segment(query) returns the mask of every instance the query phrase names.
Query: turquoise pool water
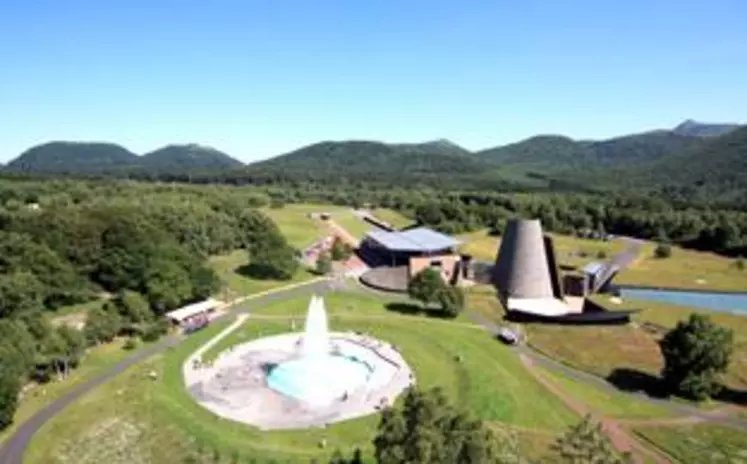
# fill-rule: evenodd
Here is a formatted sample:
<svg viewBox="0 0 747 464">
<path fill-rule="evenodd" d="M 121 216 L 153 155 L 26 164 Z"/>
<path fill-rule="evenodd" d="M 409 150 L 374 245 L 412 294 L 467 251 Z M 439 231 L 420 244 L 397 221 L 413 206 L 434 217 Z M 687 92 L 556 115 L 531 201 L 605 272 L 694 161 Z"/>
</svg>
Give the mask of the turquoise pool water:
<svg viewBox="0 0 747 464">
<path fill-rule="evenodd" d="M 652 289 L 620 287 L 619 292 L 622 298 L 657 301 L 679 305 L 716 311 L 729 312 L 742 315 L 747 316 L 747 293 L 728 293 L 706 292 L 665 289 Z"/>
<path fill-rule="evenodd" d="M 267 378 L 268 386 L 274 390 L 287 396 L 295 398 L 311 406 L 325 406 L 342 397 L 346 392 L 351 393 L 357 388 L 366 383 L 372 371 L 368 365 L 354 358 L 340 355 L 323 355 L 317 356 L 303 357 L 280 364 L 271 371 Z"/>
</svg>

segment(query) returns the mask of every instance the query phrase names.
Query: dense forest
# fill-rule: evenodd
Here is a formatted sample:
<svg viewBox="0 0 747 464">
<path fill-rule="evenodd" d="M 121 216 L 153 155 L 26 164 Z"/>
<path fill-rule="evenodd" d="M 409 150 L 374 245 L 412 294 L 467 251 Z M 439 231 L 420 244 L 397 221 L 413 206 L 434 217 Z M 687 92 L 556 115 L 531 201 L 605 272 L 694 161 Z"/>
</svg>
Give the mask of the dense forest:
<svg viewBox="0 0 747 464">
<path fill-rule="evenodd" d="M 205 260 L 210 255 L 245 247 L 253 259 L 248 263 L 256 277 L 290 278 L 296 267 L 295 252 L 272 222 L 256 209 L 269 203 L 269 197 L 261 193 L 222 188 L 120 183 L 95 183 L 75 181 L 4 181 L 0 183 L 0 428 L 9 424 L 19 390 L 27 380 L 45 381 L 54 376 L 63 376 L 78 363 L 87 346 L 108 341 L 119 334 L 151 340 L 163 334 L 168 326 L 162 317 L 165 312 L 214 294 L 222 284 Z M 44 314 L 62 307 L 91 300 L 108 301 L 91 311 L 83 332 L 65 326 L 55 327 Z"/>
</svg>

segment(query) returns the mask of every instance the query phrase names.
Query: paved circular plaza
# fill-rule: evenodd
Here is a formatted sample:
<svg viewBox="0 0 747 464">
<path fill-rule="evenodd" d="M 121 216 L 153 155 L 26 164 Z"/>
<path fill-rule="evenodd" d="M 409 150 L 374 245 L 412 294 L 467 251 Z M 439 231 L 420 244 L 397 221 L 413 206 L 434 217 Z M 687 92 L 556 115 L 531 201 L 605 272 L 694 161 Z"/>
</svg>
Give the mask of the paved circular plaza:
<svg viewBox="0 0 747 464">
<path fill-rule="evenodd" d="M 232 347 L 222 353 L 209 365 L 199 364 L 201 349 L 186 361 L 183 369 L 186 387 L 197 402 L 220 417 L 252 425 L 265 430 L 317 427 L 371 414 L 394 402 L 395 398 L 414 382 L 414 376 L 410 368 L 394 346 L 364 334 L 349 332 L 330 332 L 329 338 L 333 351 L 365 366 L 366 376 L 349 389 L 339 386 L 345 384 L 345 372 L 332 371 L 324 378 L 309 378 L 309 386 L 317 389 L 329 387 L 333 400 L 320 403 L 305 402 L 301 396 L 287 395 L 268 385 L 268 375 L 273 369 L 299 360 L 298 348 L 302 333 L 289 333 L 261 338 Z"/>
</svg>

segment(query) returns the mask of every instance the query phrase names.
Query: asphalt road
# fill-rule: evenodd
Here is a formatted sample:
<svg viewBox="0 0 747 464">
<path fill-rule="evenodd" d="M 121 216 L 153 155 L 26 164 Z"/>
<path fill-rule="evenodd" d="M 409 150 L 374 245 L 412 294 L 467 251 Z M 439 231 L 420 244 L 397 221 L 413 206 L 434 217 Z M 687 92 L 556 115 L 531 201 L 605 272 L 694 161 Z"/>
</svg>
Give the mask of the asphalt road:
<svg viewBox="0 0 747 464">
<path fill-rule="evenodd" d="M 5 442 L 0 451 L 0 464 L 22 464 L 24 452 L 35 433 L 48 421 L 69 405 L 90 391 L 113 378 L 126 369 L 185 340 L 188 336 L 176 335 L 167 337 L 155 344 L 142 349 L 132 356 L 122 361 L 106 372 L 76 386 L 69 392 L 38 411 L 18 428 Z M 316 292 L 321 295 L 330 289 L 327 281 L 316 281 L 308 284 L 263 295 L 244 302 L 232 309 L 228 314 L 234 314 L 250 312 L 252 308 L 266 304 L 270 302 Z"/>
</svg>

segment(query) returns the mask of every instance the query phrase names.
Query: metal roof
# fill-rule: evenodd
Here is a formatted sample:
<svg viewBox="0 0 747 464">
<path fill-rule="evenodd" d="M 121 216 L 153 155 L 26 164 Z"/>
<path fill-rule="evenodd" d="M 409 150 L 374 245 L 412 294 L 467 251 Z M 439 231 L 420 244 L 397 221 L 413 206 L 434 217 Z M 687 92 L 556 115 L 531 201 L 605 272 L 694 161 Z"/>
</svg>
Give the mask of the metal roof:
<svg viewBox="0 0 747 464">
<path fill-rule="evenodd" d="M 214 308 L 219 305 L 221 302 L 211 298 L 209 299 L 180 308 L 167 313 L 166 314 L 167 317 L 177 322 L 181 322 L 186 319 Z"/>
<path fill-rule="evenodd" d="M 606 265 L 604 263 L 596 262 L 592 262 L 585 265 L 582 269 L 582 271 L 587 274 L 595 275 L 597 274 L 604 269 L 605 269 Z"/>
<path fill-rule="evenodd" d="M 424 227 L 421 227 L 400 232 L 389 232 L 381 230 L 373 230 L 367 233 L 367 237 L 369 237 L 388 249 L 395 251 L 437 251 L 458 246 L 461 242 L 451 237 L 428 228 Z"/>
</svg>

